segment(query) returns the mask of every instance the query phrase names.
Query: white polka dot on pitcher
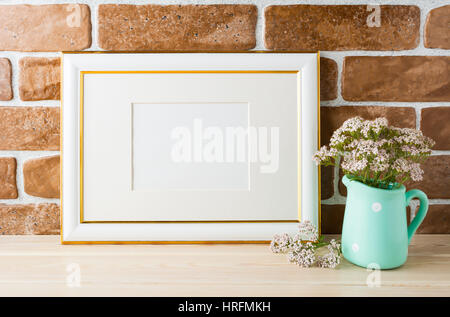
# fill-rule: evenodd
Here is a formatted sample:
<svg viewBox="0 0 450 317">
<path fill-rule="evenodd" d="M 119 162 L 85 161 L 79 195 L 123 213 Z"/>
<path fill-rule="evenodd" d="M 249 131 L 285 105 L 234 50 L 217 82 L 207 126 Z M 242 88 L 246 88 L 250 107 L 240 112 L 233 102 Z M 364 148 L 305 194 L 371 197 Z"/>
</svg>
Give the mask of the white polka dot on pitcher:
<svg viewBox="0 0 450 317">
<path fill-rule="evenodd" d="M 382 205 L 378 202 L 376 202 L 372 204 L 372 207 L 371 207 L 374 212 L 378 212 L 382 210 Z"/>
<path fill-rule="evenodd" d="M 352 250 L 355 252 L 358 252 L 359 250 L 359 245 L 356 243 L 355 242 L 352 246 Z"/>
</svg>

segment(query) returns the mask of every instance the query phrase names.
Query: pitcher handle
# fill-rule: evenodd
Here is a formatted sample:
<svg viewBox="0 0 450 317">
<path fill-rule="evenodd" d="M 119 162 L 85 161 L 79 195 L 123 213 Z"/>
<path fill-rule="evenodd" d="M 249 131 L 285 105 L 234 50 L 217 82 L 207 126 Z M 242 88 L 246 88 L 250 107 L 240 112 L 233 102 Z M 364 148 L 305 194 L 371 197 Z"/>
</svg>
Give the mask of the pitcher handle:
<svg viewBox="0 0 450 317">
<path fill-rule="evenodd" d="M 421 223 L 424 219 L 427 213 L 428 207 L 428 199 L 425 193 L 417 189 L 413 189 L 405 193 L 406 203 L 407 206 L 411 200 L 415 198 L 418 198 L 420 202 L 420 206 L 414 218 L 407 228 L 408 236 L 408 244 L 410 244 L 412 237 Z"/>
</svg>

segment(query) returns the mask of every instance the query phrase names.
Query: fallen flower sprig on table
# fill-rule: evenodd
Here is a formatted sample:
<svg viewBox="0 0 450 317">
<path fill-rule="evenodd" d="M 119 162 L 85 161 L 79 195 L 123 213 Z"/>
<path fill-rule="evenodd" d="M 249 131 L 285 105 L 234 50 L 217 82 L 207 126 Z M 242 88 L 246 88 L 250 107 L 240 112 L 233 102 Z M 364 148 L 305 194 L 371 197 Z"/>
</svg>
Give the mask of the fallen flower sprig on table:
<svg viewBox="0 0 450 317">
<path fill-rule="evenodd" d="M 311 267 L 317 264 L 319 267 L 326 268 L 335 268 L 340 264 L 341 258 L 341 247 L 340 242 L 333 239 L 329 242 L 323 241 L 323 237 L 319 237 L 317 228 L 309 221 L 306 221 L 299 224 L 299 232 L 292 237 L 288 233 L 278 234 L 274 236 L 270 246 L 273 253 L 287 253 L 289 262 L 294 263 L 302 267 Z M 317 255 L 318 250 L 326 246 L 328 251 L 324 256 Z"/>
</svg>

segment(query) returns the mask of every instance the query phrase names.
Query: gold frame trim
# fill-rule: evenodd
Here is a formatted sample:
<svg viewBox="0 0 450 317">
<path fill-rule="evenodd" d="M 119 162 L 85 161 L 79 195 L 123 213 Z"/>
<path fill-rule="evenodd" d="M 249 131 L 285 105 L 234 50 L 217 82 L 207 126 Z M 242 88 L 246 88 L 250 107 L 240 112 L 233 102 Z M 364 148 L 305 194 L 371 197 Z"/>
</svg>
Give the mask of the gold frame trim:
<svg viewBox="0 0 450 317">
<path fill-rule="evenodd" d="M 131 244 L 140 245 L 159 245 L 176 244 L 185 245 L 208 244 L 261 244 L 268 244 L 272 241 L 260 240 L 249 241 L 245 240 L 222 240 L 200 241 L 192 241 L 176 240 L 172 241 L 166 240 L 164 241 L 62 241 L 62 244 L 67 245 L 112 245 L 110 244 L 119 245 L 127 245 Z"/>
<path fill-rule="evenodd" d="M 317 150 L 319 150 L 321 146 L 320 135 L 321 131 L 320 126 L 321 128 L 320 121 L 321 114 L 320 107 L 320 51 L 318 51 L 317 54 L 317 109 L 317 125 L 318 123 L 317 130 Z M 318 172 L 318 230 L 319 236 L 320 238 L 322 232 L 321 227 L 321 166 L 319 165 L 317 166 Z"/>
<path fill-rule="evenodd" d="M 176 70 L 152 71 L 147 70 L 137 71 L 128 71 L 80 71 L 80 158 L 80 223 L 270 223 L 299 223 L 301 220 L 301 196 L 300 183 L 301 177 L 300 173 L 301 169 L 298 165 L 298 171 L 299 205 L 297 214 L 298 218 L 297 220 L 212 220 L 168 221 L 167 220 L 155 221 L 141 220 L 143 221 L 110 221 L 106 220 L 90 221 L 84 220 L 84 148 L 84 75 L 89 74 L 297 74 L 297 81 L 298 89 L 297 96 L 299 96 L 299 86 L 300 72 L 297 70 L 214 70 L 184 70 L 180 71 Z M 297 102 L 297 107 L 300 108 L 300 98 Z M 300 139 L 299 137 L 297 147 L 300 149 Z M 300 110 L 299 112 L 299 120 L 300 118 Z"/>
<path fill-rule="evenodd" d="M 297 223 L 301 221 L 301 153 L 300 136 L 298 146 L 299 163 L 298 170 L 298 189 L 299 193 L 298 220 L 258 220 L 202 221 L 84 221 L 83 204 L 83 186 L 84 182 L 83 177 L 83 158 L 84 126 L 83 122 L 84 116 L 83 108 L 84 104 L 84 74 L 114 73 L 118 74 L 125 73 L 131 74 L 136 73 L 287 73 L 296 73 L 298 86 L 298 101 L 297 106 L 300 110 L 301 105 L 300 92 L 300 72 L 297 70 L 253 70 L 241 71 L 229 70 L 216 71 L 212 70 L 192 71 L 186 70 L 184 71 L 80 71 L 80 179 L 80 223 L 123 223 L 127 224 L 136 223 L 272 223 Z M 226 244 L 263 244 L 270 243 L 270 241 L 243 241 L 239 240 L 215 241 L 64 241 L 63 236 L 62 183 L 62 176 L 63 167 L 61 155 L 60 174 L 61 172 L 60 183 L 61 210 L 60 223 L 61 227 L 60 236 L 62 244 Z M 318 60 L 318 71 L 317 75 L 318 79 L 318 148 L 320 148 L 320 51 L 291 51 L 287 52 L 279 51 L 203 51 L 142 51 L 138 52 L 128 51 L 75 51 L 73 52 L 62 52 L 62 54 L 117 54 L 134 53 L 132 54 L 147 53 L 282 53 L 316 53 Z M 318 171 L 318 210 L 319 236 L 321 233 L 321 211 L 320 192 L 321 188 L 320 171 L 320 165 Z M 61 86 L 61 129 L 60 142 L 61 154 L 63 153 L 63 80 Z M 61 79 L 63 79 L 63 59 L 61 59 Z M 299 121 L 300 119 L 301 111 L 299 111 Z M 298 128 L 299 137 L 301 132 Z"/>
<path fill-rule="evenodd" d="M 149 50 L 136 51 L 128 50 L 112 50 L 110 51 L 61 51 L 61 54 L 125 54 L 181 54 L 185 53 L 192 54 L 209 54 L 213 53 L 236 54 L 252 54 L 256 53 L 281 54 L 317 54 L 321 51 L 311 50 L 287 50 L 285 51 L 279 50 L 274 51 L 264 50 L 207 50 Z"/>
</svg>

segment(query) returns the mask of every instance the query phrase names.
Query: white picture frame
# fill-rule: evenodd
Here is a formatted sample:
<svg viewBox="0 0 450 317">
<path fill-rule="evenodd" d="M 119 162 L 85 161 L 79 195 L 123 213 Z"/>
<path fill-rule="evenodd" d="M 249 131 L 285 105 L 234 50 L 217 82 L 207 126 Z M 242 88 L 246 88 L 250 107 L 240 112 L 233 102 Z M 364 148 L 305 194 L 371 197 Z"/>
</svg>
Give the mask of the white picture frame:
<svg viewBox="0 0 450 317">
<path fill-rule="evenodd" d="M 309 220 L 320 229 L 320 170 L 311 159 L 319 144 L 319 85 L 320 53 L 250 51 L 217 53 L 197 52 L 147 52 L 137 53 L 103 52 L 62 52 L 61 169 L 61 243 L 66 244 L 110 243 L 114 244 L 137 243 L 268 243 L 276 233 L 297 231 L 299 221 Z M 262 173 L 263 160 L 251 159 L 252 142 L 248 141 L 248 156 L 244 163 L 231 161 L 222 169 L 221 161 L 200 165 L 176 165 L 164 154 L 170 147 L 167 131 L 193 119 L 195 133 L 197 112 L 203 120 L 223 129 L 246 122 L 248 131 L 256 125 L 255 133 L 261 135 L 258 127 L 275 127 L 280 130 L 270 130 L 271 136 L 279 134 L 277 167 L 271 175 Z M 276 147 L 269 141 L 266 153 Z"/>
</svg>

